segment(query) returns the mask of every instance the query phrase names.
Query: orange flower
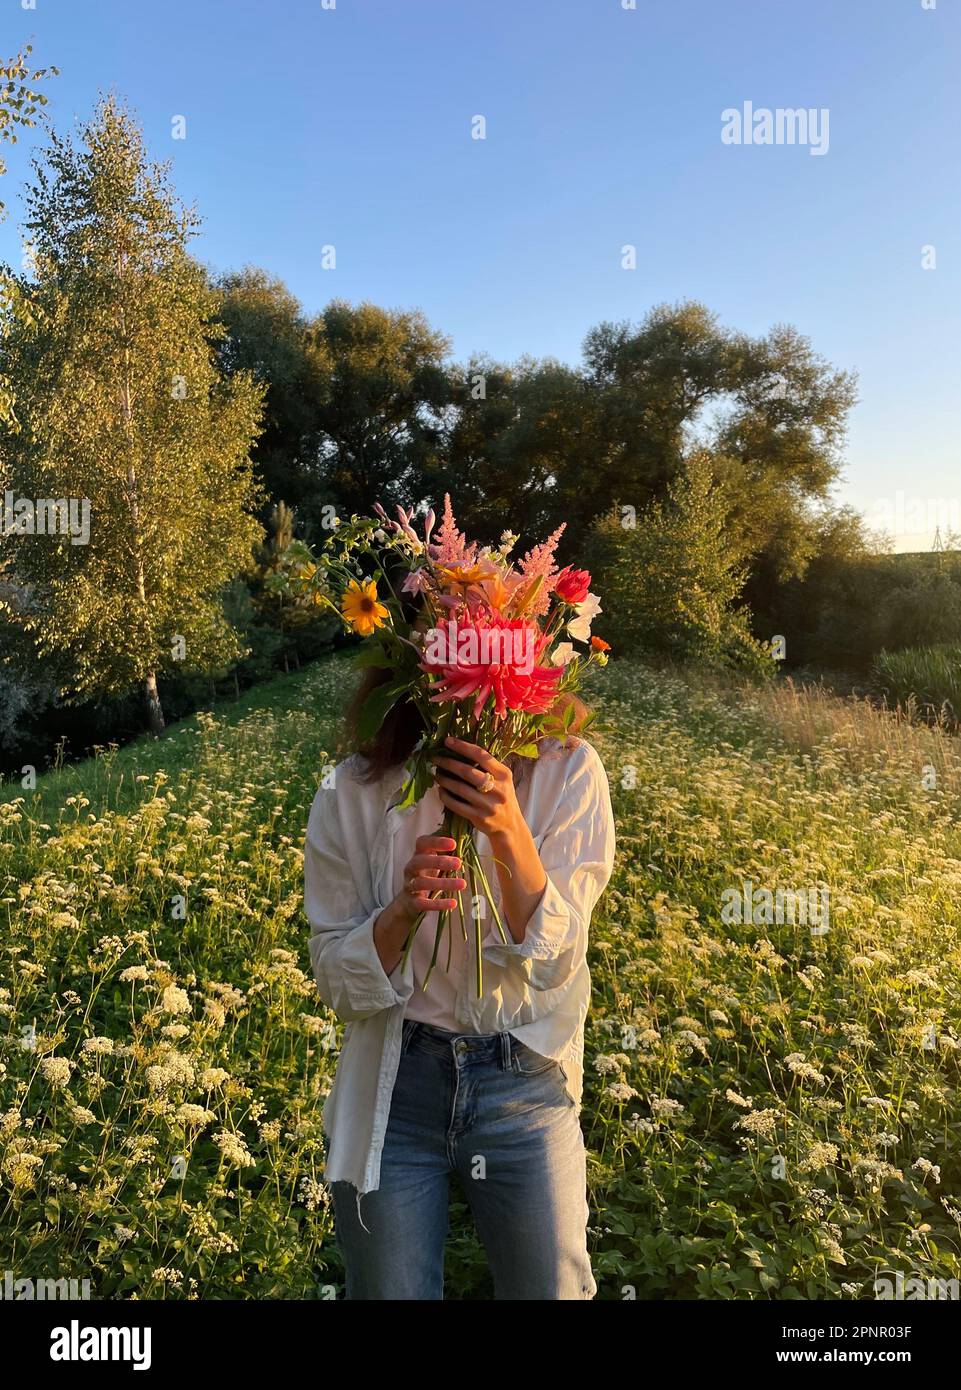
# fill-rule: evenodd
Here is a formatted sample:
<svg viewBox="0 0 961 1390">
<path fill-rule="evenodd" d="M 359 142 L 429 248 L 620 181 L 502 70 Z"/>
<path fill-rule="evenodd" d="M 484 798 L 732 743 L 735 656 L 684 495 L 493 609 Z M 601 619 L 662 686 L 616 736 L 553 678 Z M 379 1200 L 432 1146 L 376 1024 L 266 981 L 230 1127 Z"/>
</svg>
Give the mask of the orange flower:
<svg viewBox="0 0 961 1390">
<path fill-rule="evenodd" d="M 477 564 L 470 568 L 456 567 L 451 568 L 439 567 L 439 571 L 448 584 L 457 587 L 467 588 L 473 585 L 480 585 L 483 581 L 495 577 L 493 572 Z"/>
<path fill-rule="evenodd" d="M 485 578 L 481 583 L 481 587 L 491 606 L 498 611 L 503 611 L 507 602 L 508 594 L 500 575 L 495 573 Z"/>
<path fill-rule="evenodd" d="M 606 652 L 611 650 L 610 644 L 600 637 L 592 636 L 590 640 L 590 644 L 593 650 L 600 652 Z"/>
</svg>

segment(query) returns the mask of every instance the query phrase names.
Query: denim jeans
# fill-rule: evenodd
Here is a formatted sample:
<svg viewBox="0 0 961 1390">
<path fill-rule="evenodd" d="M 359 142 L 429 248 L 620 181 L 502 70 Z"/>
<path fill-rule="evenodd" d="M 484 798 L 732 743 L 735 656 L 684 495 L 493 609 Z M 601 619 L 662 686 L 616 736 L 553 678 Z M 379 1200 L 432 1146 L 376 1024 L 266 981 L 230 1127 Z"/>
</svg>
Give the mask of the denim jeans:
<svg viewBox="0 0 961 1390">
<path fill-rule="evenodd" d="M 535 1052 L 509 1034 L 459 1034 L 407 1019 L 382 1156 L 379 1188 L 361 1197 L 363 1227 L 358 1219 L 355 1188 L 342 1180 L 331 1183 L 335 1236 L 346 1267 L 346 1298 L 374 1300 L 442 1300 L 451 1172 L 457 1173 L 489 1262 L 496 1300 L 572 1300 L 593 1298 L 597 1290 L 586 1246 L 587 1209 L 585 1146 L 578 1116 L 558 1063 Z"/>
</svg>

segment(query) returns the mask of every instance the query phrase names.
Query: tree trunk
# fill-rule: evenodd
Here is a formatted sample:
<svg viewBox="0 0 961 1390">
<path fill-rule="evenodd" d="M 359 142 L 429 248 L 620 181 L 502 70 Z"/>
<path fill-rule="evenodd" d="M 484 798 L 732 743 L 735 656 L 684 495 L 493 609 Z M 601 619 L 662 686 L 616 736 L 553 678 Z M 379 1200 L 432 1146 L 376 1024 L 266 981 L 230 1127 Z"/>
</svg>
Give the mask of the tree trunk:
<svg viewBox="0 0 961 1390">
<path fill-rule="evenodd" d="M 165 728 L 165 723 L 157 685 L 156 673 L 152 670 L 145 679 L 145 690 L 148 714 L 151 730 L 157 736 L 163 735 Z"/>
</svg>

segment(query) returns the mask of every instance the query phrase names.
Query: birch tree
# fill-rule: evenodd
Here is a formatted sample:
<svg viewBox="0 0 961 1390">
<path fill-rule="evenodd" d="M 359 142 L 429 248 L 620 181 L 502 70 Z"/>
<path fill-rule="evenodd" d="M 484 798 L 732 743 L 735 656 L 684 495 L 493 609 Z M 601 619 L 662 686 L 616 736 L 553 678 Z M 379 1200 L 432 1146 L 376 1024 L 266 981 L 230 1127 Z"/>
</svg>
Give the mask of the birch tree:
<svg viewBox="0 0 961 1390">
<path fill-rule="evenodd" d="M 66 698 L 86 698 L 142 686 L 153 732 L 164 728 L 157 676 L 176 667 L 202 672 L 222 669 L 243 654 L 220 600 L 224 586 L 247 565 L 262 530 L 252 514 L 260 499 L 249 459 L 262 407 L 262 389 L 244 372 L 225 378 L 216 365 L 217 295 L 186 247 L 199 226 L 196 214 L 178 203 L 169 185 L 167 166 L 148 162 L 140 130 L 127 109 L 107 97 L 75 141 L 54 136 L 43 156 L 34 161 L 35 181 L 27 191 L 27 228 L 34 250 L 32 273 L 19 279 L 18 290 L 34 314 L 8 324 L 7 365 L 16 389 L 20 430 L 1 439 L 17 493 L 27 498 L 64 498 L 89 503 L 89 541 L 30 533 L 29 523 L 9 537 L 15 576 L 30 589 L 31 603 L 21 617 L 41 655 L 66 657 L 71 674 Z"/>
</svg>

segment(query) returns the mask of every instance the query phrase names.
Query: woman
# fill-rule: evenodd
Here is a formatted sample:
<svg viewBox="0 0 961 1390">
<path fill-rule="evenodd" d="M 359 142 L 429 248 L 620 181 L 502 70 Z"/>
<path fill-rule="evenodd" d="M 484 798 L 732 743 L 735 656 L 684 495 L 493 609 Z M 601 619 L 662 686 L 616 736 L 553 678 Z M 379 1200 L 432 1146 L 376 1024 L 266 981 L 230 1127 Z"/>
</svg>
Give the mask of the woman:
<svg viewBox="0 0 961 1390">
<path fill-rule="evenodd" d="M 472 743 L 448 739 L 450 755 L 435 758 L 435 786 L 412 808 L 392 809 L 408 757 L 423 731 L 413 704 L 395 704 L 375 740 L 341 762 L 313 801 L 305 844 L 305 900 L 312 962 L 320 996 L 348 1025 L 322 1124 L 329 1141 L 326 1170 L 349 1299 L 442 1299 L 450 1176 L 457 1173 L 488 1257 L 497 1299 L 591 1299 L 597 1291 L 586 1248 L 586 1153 L 579 1120 L 583 1082 L 584 1024 L 591 990 L 586 957 L 590 916 L 613 871 L 614 827 L 608 782 L 597 751 L 581 738 L 541 741 L 539 757 L 500 762 Z M 455 894 L 466 886 L 452 841 L 437 834 L 446 808 L 470 821 L 507 934 L 506 944 L 492 922 L 482 938 L 483 998 L 474 997 L 472 956 L 475 933 L 462 930 Z M 426 989 L 438 912 L 453 910 Z M 370 672 L 353 704 L 353 720 L 368 690 L 391 674 Z M 404 966 L 402 954 L 411 924 L 426 911 Z"/>
</svg>

